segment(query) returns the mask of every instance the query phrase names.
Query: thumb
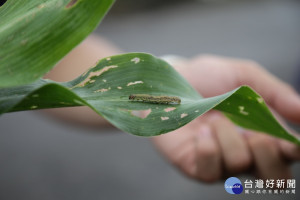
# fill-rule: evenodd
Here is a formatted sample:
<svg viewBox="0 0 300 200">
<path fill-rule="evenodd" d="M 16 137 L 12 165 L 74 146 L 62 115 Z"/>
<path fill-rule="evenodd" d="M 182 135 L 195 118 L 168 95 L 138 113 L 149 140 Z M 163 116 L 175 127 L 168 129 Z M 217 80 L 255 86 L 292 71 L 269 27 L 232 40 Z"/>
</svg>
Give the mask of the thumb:
<svg viewBox="0 0 300 200">
<path fill-rule="evenodd" d="M 265 99 L 268 104 L 272 107 L 280 114 L 286 118 L 293 121 L 300 123 L 300 97 L 294 89 L 289 85 L 280 80 L 264 69 L 258 65 L 253 63 L 243 68 L 239 67 L 237 68 L 238 78 L 238 84 L 241 85 L 245 85 L 245 84 L 250 86 L 254 89 Z"/>
</svg>

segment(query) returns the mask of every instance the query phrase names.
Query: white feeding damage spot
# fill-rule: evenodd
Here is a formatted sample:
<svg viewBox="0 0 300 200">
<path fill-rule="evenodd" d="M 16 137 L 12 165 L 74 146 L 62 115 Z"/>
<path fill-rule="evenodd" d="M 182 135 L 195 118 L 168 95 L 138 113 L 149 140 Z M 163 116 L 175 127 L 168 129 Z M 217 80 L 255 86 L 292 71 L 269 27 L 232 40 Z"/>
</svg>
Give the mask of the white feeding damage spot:
<svg viewBox="0 0 300 200">
<path fill-rule="evenodd" d="M 195 110 L 196 113 L 200 112 L 198 111 L 200 110 Z"/>
<path fill-rule="evenodd" d="M 245 109 L 244 106 L 239 106 L 238 109 L 239 107 L 239 112 L 244 115 L 248 115 L 249 113 L 243 110 Z"/>
<path fill-rule="evenodd" d="M 129 86 L 137 84 L 143 84 L 143 81 L 137 81 L 133 82 L 130 82 L 126 85 Z"/>
<path fill-rule="evenodd" d="M 43 3 L 39 5 L 38 4 L 37 8 L 41 9 L 45 7 L 46 6 L 45 3 Z"/>
<path fill-rule="evenodd" d="M 136 64 L 140 62 L 140 58 L 136 57 L 130 60 Z"/>
<path fill-rule="evenodd" d="M 101 80 L 106 83 L 108 81 L 105 79 Z"/>
<path fill-rule="evenodd" d="M 108 61 L 110 61 L 112 59 L 109 57 L 105 59 Z"/>
<path fill-rule="evenodd" d="M 175 110 L 177 108 L 175 107 L 169 107 L 164 109 L 165 112 L 169 112 Z"/>
<path fill-rule="evenodd" d="M 119 89 L 119 90 L 123 88 L 119 86 L 116 88 Z"/>
<path fill-rule="evenodd" d="M 161 119 L 162 121 L 167 120 L 170 118 L 168 117 L 161 117 Z"/>
<path fill-rule="evenodd" d="M 183 118 L 189 115 L 186 113 L 182 113 L 181 116 L 181 118 Z"/>
<path fill-rule="evenodd" d="M 148 118 L 147 117 L 152 111 L 150 108 L 146 110 L 132 110 L 130 113 L 134 116 L 144 119 L 144 118 Z"/>
<path fill-rule="evenodd" d="M 165 108 L 164 111 L 166 112 L 170 112 L 176 109 L 175 107 L 167 107 L 169 108 Z"/>
<path fill-rule="evenodd" d="M 34 105 L 29 108 L 31 109 L 35 109 L 39 107 L 35 105 Z"/>
<path fill-rule="evenodd" d="M 259 103 L 262 104 L 264 102 L 263 98 L 259 97 L 256 98 Z"/>
<path fill-rule="evenodd" d="M 90 72 L 88 76 L 80 83 L 74 86 L 73 88 L 79 87 L 83 87 L 88 83 L 90 82 L 92 77 L 94 77 L 99 76 L 105 72 L 109 71 L 111 69 L 119 67 L 116 65 L 110 65 L 112 66 L 107 66 L 98 71 Z"/>
<path fill-rule="evenodd" d="M 106 92 L 110 90 L 112 88 L 108 87 L 110 88 L 104 88 L 97 90 L 94 91 L 94 93 L 99 92 Z"/>
</svg>

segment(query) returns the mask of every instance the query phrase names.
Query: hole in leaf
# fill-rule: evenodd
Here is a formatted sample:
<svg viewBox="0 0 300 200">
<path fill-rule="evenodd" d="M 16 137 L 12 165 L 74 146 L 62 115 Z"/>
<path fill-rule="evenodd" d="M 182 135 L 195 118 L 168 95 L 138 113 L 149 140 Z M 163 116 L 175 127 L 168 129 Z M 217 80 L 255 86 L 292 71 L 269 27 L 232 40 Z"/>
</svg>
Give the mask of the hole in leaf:
<svg viewBox="0 0 300 200">
<path fill-rule="evenodd" d="M 7 0 L 0 0 L 0 7 L 5 4 Z"/>
<path fill-rule="evenodd" d="M 130 113 L 135 116 L 143 119 L 147 118 L 150 113 L 153 111 L 149 108 L 150 109 L 144 110 L 132 110 Z"/>
<path fill-rule="evenodd" d="M 76 4 L 78 0 L 71 0 L 66 6 L 66 8 L 70 8 Z"/>
</svg>

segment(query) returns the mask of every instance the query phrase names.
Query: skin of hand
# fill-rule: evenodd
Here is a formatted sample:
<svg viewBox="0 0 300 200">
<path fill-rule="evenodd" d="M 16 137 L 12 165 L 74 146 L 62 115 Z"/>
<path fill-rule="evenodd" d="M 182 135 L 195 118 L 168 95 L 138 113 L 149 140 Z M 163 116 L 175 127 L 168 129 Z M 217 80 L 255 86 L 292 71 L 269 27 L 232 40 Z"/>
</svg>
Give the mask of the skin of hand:
<svg viewBox="0 0 300 200">
<path fill-rule="evenodd" d="M 79 45 L 75 48 L 56 65 L 45 77 L 52 80 L 60 82 L 70 81 L 76 78 L 93 66 L 102 58 L 122 53 L 119 49 L 105 39 L 96 35 L 91 35 L 86 39 Z M 88 107 L 84 106 L 79 107 L 61 108 L 49 109 L 45 110 L 48 116 L 53 117 L 53 119 L 66 122 L 74 125 L 85 126 L 89 128 L 95 128 L 106 131 L 103 127 L 111 128 L 112 126 L 104 119 L 95 112 Z"/>
<path fill-rule="evenodd" d="M 173 132 L 153 138 L 153 142 L 162 154 L 185 174 L 192 178 L 206 182 L 213 182 L 236 174 L 254 172 L 258 177 L 267 178 L 286 178 L 291 176 L 289 166 L 292 161 L 300 160 L 300 149 L 291 143 L 265 135 L 239 129 L 218 112 L 214 111 L 206 114 L 196 119 L 187 125 Z M 260 93 L 271 107 L 284 117 L 300 124 L 300 98 L 291 87 L 270 74 L 254 62 L 250 61 L 204 55 L 188 60 L 182 60 L 172 64 L 178 72 L 182 74 L 190 83 L 198 91 L 205 97 L 219 95 L 242 85 L 248 85 Z M 94 64 L 101 58 L 122 52 L 104 39 L 94 35 L 89 37 L 65 57 L 46 77 L 56 81 L 68 81 L 74 79 Z M 76 124 L 85 125 L 89 127 L 98 127 L 111 126 L 106 121 L 87 107 L 51 109 L 47 112 L 59 119 Z"/>
<path fill-rule="evenodd" d="M 212 111 L 198 118 L 187 125 L 179 129 L 167 134 L 154 137 L 153 141 L 160 152 L 186 175 L 192 178 L 209 183 L 243 173 L 251 173 L 260 178 L 267 179 L 286 179 L 292 177 L 289 166 L 292 161 L 300 160 L 300 148 L 293 144 L 264 134 L 238 128 L 220 113 L 216 111 Z M 189 81 L 191 85 L 205 97 L 219 95 L 242 85 L 248 85 L 261 94 L 268 104 L 272 108 L 284 117 L 295 122 L 300 123 L 300 99 L 297 93 L 290 86 L 276 78 L 266 71 L 256 63 L 252 61 L 233 59 L 208 55 L 202 55 L 189 60 L 184 60 L 174 63 L 173 66 Z"/>
</svg>

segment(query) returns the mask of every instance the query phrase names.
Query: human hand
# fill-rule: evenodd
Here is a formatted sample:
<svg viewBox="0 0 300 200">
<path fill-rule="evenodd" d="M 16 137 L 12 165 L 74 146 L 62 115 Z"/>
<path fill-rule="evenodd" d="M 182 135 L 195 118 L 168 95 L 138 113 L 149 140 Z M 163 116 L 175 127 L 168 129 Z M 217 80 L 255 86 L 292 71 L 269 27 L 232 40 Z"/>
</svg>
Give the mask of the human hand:
<svg viewBox="0 0 300 200">
<path fill-rule="evenodd" d="M 214 111 L 204 115 L 185 126 L 171 133 L 159 136 L 153 138 L 155 144 L 162 153 L 185 174 L 196 179 L 207 182 L 213 182 L 225 177 L 247 172 L 254 172 L 256 176 L 263 178 L 287 178 L 291 176 L 289 167 L 290 161 L 300 160 L 300 148 L 288 142 L 263 134 L 238 128 L 218 112 Z M 295 122 L 300 122 L 300 99 L 296 92 L 288 85 L 279 80 L 264 70 L 257 64 L 251 61 L 239 60 L 209 56 L 201 56 L 188 61 L 178 62 L 175 68 L 205 97 L 213 96 L 221 94 L 233 89 L 241 85 L 248 85 L 260 93 L 269 105 L 275 110 L 283 116 Z"/>
</svg>

